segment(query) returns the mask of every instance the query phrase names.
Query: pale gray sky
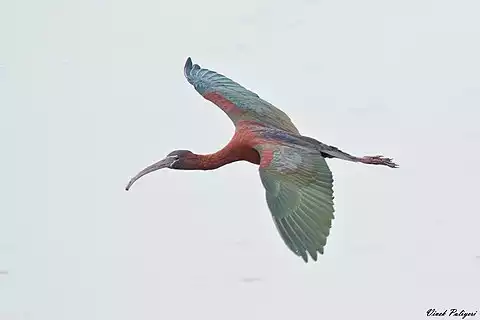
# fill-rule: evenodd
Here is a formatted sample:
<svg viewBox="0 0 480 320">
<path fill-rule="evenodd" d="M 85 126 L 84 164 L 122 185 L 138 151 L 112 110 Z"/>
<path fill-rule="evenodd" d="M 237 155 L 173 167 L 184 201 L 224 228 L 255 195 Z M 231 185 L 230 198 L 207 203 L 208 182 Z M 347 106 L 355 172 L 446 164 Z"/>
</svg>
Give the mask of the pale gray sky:
<svg viewBox="0 0 480 320">
<path fill-rule="evenodd" d="M 480 4 L 477 0 L 333 1 L 238 1 L 14 0 L 0 3 L 0 74 L 1 138 L 3 147 L 0 216 L 0 272 L 0 299 L 0 319 L 82 320 L 89 319 L 331 319 L 424 319 L 427 308 L 480 310 L 480 211 L 478 206 L 480 90 Z M 305 264 L 285 247 L 272 222 L 256 166 L 238 162 L 212 172 L 178 172 L 166 170 L 141 179 L 128 193 L 123 190 L 132 174 L 176 148 L 207 154 L 221 148 L 233 135 L 233 126 L 221 110 L 201 98 L 184 79 L 182 66 L 189 55 L 196 63 L 231 77 L 288 113 L 302 133 L 357 155 L 380 154 L 395 158 L 401 167 L 395 170 L 329 160 L 335 179 L 336 217 L 324 256 L 316 263 Z"/>
</svg>

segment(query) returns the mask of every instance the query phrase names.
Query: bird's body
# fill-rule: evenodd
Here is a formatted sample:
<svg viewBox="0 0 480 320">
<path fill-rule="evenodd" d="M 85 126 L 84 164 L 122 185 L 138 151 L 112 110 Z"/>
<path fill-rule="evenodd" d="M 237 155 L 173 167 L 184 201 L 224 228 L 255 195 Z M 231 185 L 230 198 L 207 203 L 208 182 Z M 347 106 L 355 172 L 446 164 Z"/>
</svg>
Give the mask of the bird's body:
<svg viewBox="0 0 480 320">
<path fill-rule="evenodd" d="M 247 161 L 259 166 L 260 177 L 266 192 L 267 203 L 278 231 L 288 248 L 307 262 L 308 254 L 317 261 L 317 252 L 323 254 L 327 238 L 330 232 L 331 222 L 334 218 L 333 197 L 333 176 L 324 158 L 337 158 L 349 161 L 398 167 L 390 159 L 379 156 L 367 157 L 355 157 L 344 152 L 335 147 L 324 144 L 311 137 L 302 136 L 286 114 L 261 98 L 256 94 L 221 74 L 202 68 L 195 64 L 188 58 L 184 69 L 185 77 L 203 97 L 220 107 L 229 117 L 236 127 L 235 134 L 227 145 L 215 154 L 199 155 L 186 150 L 177 150 L 172 152 L 164 159 L 146 168 L 131 180 L 126 189 L 142 176 L 156 170 L 163 168 L 186 170 L 212 170 L 236 161 Z"/>
</svg>

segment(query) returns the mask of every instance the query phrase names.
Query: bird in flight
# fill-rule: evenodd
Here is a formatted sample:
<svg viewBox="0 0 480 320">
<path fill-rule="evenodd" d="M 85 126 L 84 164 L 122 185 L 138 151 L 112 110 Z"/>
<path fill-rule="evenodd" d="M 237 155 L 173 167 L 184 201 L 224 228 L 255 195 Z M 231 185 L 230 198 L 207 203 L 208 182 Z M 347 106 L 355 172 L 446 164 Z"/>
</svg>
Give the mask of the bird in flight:
<svg viewBox="0 0 480 320">
<path fill-rule="evenodd" d="M 288 248 L 307 263 L 309 255 L 316 262 L 318 254 L 323 254 L 334 216 L 333 191 L 333 177 L 325 159 L 333 158 L 366 164 L 387 166 L 391 168 L 399 167 L 391 159 L 380 156 L 372 156 L 356 157 L 310 137 L 301 135 L 291 120 L 285 113 L 246 88 L 220 73 L 201 67 L 188 58 L 184 67 L 184 74 L 187 80 L 201 96 L 215 104 L 226 113 L 235 126 L 235 133 L 228 144 L 218 152 L 203 155 L 194 153 L 188 150 L 176 150 L 171 152 L 163 159 L 145 168 L 132 178 L 126 187 L 126 191 L 141 177 L 154 171 L 164 168 L 179 170 L 213 170 L 235 161 L 247 161 L 259 166 L 260 179 L 265 189 L 267 204 L 278 232 Z"/>
</svg>

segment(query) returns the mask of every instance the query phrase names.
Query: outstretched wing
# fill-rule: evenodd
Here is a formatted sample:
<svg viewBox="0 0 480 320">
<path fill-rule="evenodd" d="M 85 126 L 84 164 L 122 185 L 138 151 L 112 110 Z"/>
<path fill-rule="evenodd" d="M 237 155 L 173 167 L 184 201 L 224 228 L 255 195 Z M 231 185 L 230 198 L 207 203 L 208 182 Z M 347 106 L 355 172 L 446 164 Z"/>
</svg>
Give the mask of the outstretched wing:
<svg viewBox="0 0 480 320">
<path fill-rule="evenodd" d="M 289 249 L 308 263 L 308 253 L 316 262 L 318 253 L 323 254 L 334 216 L 333 199 L 333 179 L 332 174 L 325 160 L 319 152 L 298 146 L 290 146 L 270 144 L 256 146 L 261 156 L 260 175 L 266 194 L 267 203 L 278 231 Z"/>
<path fill-rule="evenodd" d="M 188 58 L 185 64 L 184 71 L 185 76 L 190 84 L 206 99 L 212 102 L 221 108 L 230 118 L 235 125 L 240 120 L 252 120 L 287 131 L 295 133 L 299 133 L 297 129 L 285 113 L 268 102 L 262 99 L 255 93 L 247 89 L 223 75 L 216 72 L 201 67 L 197 64 L 193 64 L 191 58 Z"/>
</svg>

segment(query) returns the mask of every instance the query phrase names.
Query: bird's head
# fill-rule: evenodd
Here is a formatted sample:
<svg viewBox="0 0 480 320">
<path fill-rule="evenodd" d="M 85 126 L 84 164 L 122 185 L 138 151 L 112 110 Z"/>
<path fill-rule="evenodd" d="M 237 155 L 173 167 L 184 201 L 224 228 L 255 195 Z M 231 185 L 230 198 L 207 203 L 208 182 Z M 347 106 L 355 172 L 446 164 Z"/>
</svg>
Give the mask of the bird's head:
<svg viewBox="0 0 480 320">
<path fill-rule="evenodd" d="M 191 151 L 187 150 L 174 150 L 168 154 L 165 158 L 147 167 L 141 171 L 134 177 L 130 181 L 126 187 L 127 192 L 135 181 L 147 174 L 157 170 L 165 168 L 174 169 L 188 169 L 191 162 L 195 159 L 195 155 Z"/>
</svg>

